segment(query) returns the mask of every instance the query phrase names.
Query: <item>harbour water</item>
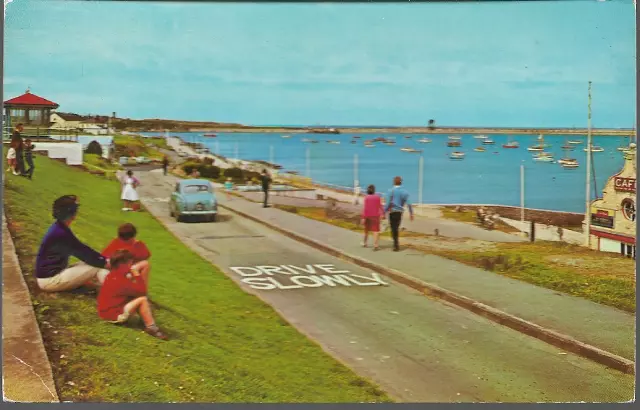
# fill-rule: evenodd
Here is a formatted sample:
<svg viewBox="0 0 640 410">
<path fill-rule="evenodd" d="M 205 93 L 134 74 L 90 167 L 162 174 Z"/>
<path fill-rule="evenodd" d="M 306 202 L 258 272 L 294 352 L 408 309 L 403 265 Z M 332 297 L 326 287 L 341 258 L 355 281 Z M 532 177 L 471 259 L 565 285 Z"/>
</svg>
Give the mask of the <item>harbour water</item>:
<svg viewBox="0 0 640 410">
<path fill-rule="evenodd" d="M 461 135 L 462 146 L 455 148 L 446 147 L 447 135 L 412 135 L 410 140 L 403 135 L 395 135 L 396 145 L 377 143 L 371 148 L 364 147 L 364 140 L 379 137 L 392 137 L 387 134 L 363 134 L 356 144 L 350 144 L 353 135 L 294 134 L 289 138 L 282 138 L 281 134 L 221 133 L 215 138 L 205 137 L 200 133 L 170 133 L 188 142 L 199 142 L 215 153 L 231 158 L 272 161 L 284 167 L 281 171 L 296 171 L 307 177 L 307 153 L 308 149 L 310 177 L 315 181 L 350 187 L 354 185 L 354 155 L 358 156 L 358 178 L 362 187 L 373 184 L 378 192 L 385 192 L 391 187 L 393 176 L 402 176 L 414 202 L 418 202 L 419 158 L 424 157 L 422 202 L 429 204 L 494 204 L 520 206 L 520 165 L 525 164 L 525 207 L 574 212 L 585 212 L 586 136 L 545 136 L 545 144 L 551 145 L 545 151 L 554 153 L 556 160 L 566 156 L 561 147 L 569 140 L 582 140 L 567 156 L 577 159 L 580 166 L 574 169 L 565 169 L 557 163 L 534 162 L 533 153 L 526 148 L 537 143 L 536 135 L 513 135 L 510 140 L 519 142 L 520 148 L 507 150 L 501 146 L 508 141 L 507 135 L 489 135 L 496 145 L 484 145 L 486 152 L 475 152 L 474 148 L 481 146 L 481 141 L 472 135 Z M 604 148 L 604 152 L 594 152 L 595 187 L 599 196 L 607 179 L 623 166 L 623 155 L 617 148 L 628 143 L 628 138 L 599 136 L 593 138 L 593 144 Z M 461 151 L 466 153 L 464 160 L 451 160 L 448 155 L 453 151 Z M 400 151 L 403 146 L 423 150 L 421 154 Z M 430 138 L 432 143 L 419 143 L 422 137 Z M 304 139 L 318 140 L 315 144 L 301 141 Z M 329 140 L 341 142 L 332 145 Z"/>
</svg>

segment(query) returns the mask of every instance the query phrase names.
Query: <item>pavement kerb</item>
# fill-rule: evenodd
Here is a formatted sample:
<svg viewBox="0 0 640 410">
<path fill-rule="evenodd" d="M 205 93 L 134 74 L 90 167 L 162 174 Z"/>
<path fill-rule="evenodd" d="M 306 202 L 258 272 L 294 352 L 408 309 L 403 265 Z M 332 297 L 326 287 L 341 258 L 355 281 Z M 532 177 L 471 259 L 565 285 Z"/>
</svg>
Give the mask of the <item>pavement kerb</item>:
<svg viewBox="0 0 640 410">
<path fill-rule="evenodd" d="M 251 215 L 219 203 L 220 207 L 246 218 L 259 223 L 287 236 L 331 255 L 387 276 L 398 282 L 417 290 L 428 296 L 435 297 L 456 305 L 493 321 L 567 351 L 628 374 L 635 374 L 635 362 L 585 343 L 571 337 L 543 327 L 453 292 L 409 276 L 401 272 L 369 261 L 362 258 L 350 255 L 345 252 L 332 247 L 300 234 L 290 231 Z"/>
</svg>

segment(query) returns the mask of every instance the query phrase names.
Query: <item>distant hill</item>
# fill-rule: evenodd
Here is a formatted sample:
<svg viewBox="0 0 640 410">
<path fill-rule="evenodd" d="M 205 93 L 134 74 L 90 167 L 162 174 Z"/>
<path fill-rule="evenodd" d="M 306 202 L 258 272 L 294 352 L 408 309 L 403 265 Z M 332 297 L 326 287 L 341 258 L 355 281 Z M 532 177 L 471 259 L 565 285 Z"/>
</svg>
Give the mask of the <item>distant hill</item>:
<svg viewBox="0 0 640 410">
<path fill-rule="evenodd" d="M 167 130 L 176 132 L 201 131 L 215 130 L 221 128 L 245 128 L 242 124 L 210 122 L 194 121 L 186 121 L 159 119 L 143 119 L 139 120 L 124 118 L 111 118 L 111 124 L 117 131 L 146 132 L 155 132 Z"/>
</svg>

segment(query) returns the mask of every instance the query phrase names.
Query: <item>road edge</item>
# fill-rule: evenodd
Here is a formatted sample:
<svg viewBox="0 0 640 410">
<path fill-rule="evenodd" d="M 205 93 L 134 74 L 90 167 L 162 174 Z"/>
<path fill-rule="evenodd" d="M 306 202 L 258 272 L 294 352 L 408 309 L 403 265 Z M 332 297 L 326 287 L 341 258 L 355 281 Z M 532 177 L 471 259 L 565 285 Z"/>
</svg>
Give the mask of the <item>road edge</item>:
<svg viewBox="0 0 640 410">
<path fill-rule="evenodd" d="M 261 224 L 289 237 L 328 254 L 366 268 L 371 269 L 409 287 L 419 291 L 428 296 L 434 297 L 449 302 L 502 325 L 557 347 L 627 374 L 635 375 L 635 362 L 620 356 L 583 342 L 567 335 L 559 333 L 505 312 L 430 283 L 425 282 L 398 271 L 369 261 L 362 258 L 350 255 L 345 252 L 305 236 L 280 227 L 269 222 L 219 203 L 220 207 L 248 219 Z"/>
<path fill-rule="evenodd" d="M 43 402 L 55 403 L 60 402 L 50 362 L 31 300 L 31 294 L 24 278 L 15 247 L 14 240 L 8 228 L 8 221 L 4 212 L 2 212 L 3 246 L 2 262 L 3 266 L 3 287 L 2 291 L 3 309 L 3 339 L 2 343 L 3 357 L 2 382 L 3 402 L 31 403 L 42 402 L 40 399 L 20 400 L 14 400 L 7 396 L 7 379 L 13 377 L 6 374 L 8 367 L 4 366 L 7 356 L 12 356 L 23 365 L 29 368 L 31 374 L 37 377 L 29 380 L 12 381 L 11 383 L 18 383 L 22 390 L 31 390 L 33 396 L 50 394 L 53 400 Z M 5 344 L 5 310 L 8 299 L 5 293 L 5 280 L 16 280 L 18 299 L 23 299 L 23 305 L 16 308 L 19 310 L 24 309 L 23 313 L 26 317 L 26 321 L 33 325 L 30 332 L 30 342 L 34 344 L 35 356 L 39 356 L 38 365 L 40 372 L 35 372 L 33 366 L 14 356 Z M 39 373 L 44 371 L 44 374 Z"/>
</svg>

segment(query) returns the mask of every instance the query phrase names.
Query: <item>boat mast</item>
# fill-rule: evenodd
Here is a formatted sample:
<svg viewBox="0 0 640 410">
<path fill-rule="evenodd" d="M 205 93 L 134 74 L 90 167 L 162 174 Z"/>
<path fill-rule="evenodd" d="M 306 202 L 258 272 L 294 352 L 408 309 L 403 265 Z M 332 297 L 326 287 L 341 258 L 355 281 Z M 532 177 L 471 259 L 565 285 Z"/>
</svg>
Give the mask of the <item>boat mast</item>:
<svg viewBox="0 0 640 410">
<path fill-rule="evenodd" d="M 591 122 L 591 81 L 589 81 L 588 86 L 588 121 L 587 144 L 586 173 L 586 188 L 585 230 L 586 237 L 585 240 L 585 246 L 590 247 L 591 208 L 591 189 L 590 185 L 591 177 L 591 153 L 592 149 Z"/>
</svg>

